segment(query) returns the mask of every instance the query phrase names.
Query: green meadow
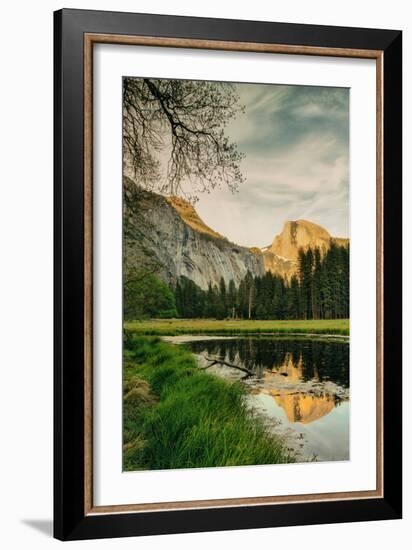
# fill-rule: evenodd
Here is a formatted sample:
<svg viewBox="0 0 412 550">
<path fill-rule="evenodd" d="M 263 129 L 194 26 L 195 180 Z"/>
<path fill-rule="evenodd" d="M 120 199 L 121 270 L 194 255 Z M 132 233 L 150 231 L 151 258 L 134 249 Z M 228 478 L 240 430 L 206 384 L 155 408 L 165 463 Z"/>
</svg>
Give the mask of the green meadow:
<svg viewBox="0 0 412 550">
<path fill-rule="evenodd" d="M 192 319 L 153 319 L 149 320 L 125 321 L 125 328 L 141 335 L 169 335 L 192 334 L 257 334 L 261 333 L 276 334 L 288 333 L 293 334 L 318 334 L 349 335 L 349 319 L 292 320 L 241 320 Z"/>
<path fill-rule="evenodd" d="M 127 471 L 148 469 L 153 470 L 163 469 L 287 463 L 294 461 L 281 438 L 269 433 L 261 417 L 257 416 L 248 408 L 245 398 L 247 390 L 240 382 L 229 382 L 199 369 L 192 354 L 183 347 L 165 343 L 155 336 L 145 336 L 127 331 L 125 339 L 124 352 L 124 385 L 123 468 Z M 155 321 L 145 322 L 145 330 L 161 330 Z M 180 324 L 170 330 L 182 329 L 182 320 Z"/>
</svg>

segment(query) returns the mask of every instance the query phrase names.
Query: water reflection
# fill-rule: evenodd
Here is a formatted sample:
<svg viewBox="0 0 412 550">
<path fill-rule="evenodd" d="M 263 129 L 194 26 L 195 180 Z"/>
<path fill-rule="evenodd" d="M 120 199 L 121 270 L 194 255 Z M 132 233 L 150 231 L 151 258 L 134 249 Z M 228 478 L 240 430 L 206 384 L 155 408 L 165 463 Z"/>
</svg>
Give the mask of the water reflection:
<svg viewBox="0 0 412 550">
<path fill-rule="evenodd" d="M 335 406 L 335 399 L 328 395 L 316 396 L 302 393 L 292 394 L 283 393 L 274 396 L 276 403 L 284 409 L 289 422 L 299 422 L 305 424 L 318 420 L 325 415 L 331 412 Z"/>
<path fill-rule="evenodd" d="M 274 431 L 287 430 L 291 447 L 295 451 L 301 454 L 301 461 L 313 458 L 320 460 L 347 460 L 349 456 L 349 344 L 341 341 L 315 341 L 300 339 L 256 337 L 229 338 L 189 341 L 185 343 L 198 357 L 209 370 L 223 377 L 243 379 L 250 389 L 250 401 L 252 406 L 264 414 L 272 423 Z M 241 366 L 251 371 L 252 375 L 245 377 L 244 373 L 226 364 Z M 212 365 L 209 358 L 213 358 L 218 361 Z"/>
<path fill-rule="evenodd" d="M 245 337 L 214 340 L 194 341 L 186 343 L 194 353 L 202 353 L 210 356 L 219 357 L 233 364 L 239 364 L 254 372 L 255 377 L 262 378 L 270 371 L 296 381 L 331 381 L 345 388 L 349 388 L 349 347 L 346 343 L 331 341 L 322 341 Z"/>
</svg>

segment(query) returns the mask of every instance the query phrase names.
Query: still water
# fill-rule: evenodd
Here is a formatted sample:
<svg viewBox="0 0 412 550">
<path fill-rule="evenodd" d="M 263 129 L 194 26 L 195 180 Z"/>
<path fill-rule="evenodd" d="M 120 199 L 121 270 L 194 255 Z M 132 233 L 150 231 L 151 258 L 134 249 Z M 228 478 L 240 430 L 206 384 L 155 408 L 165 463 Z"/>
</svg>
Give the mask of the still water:
<svg viewBox="0 0 412 550">
<path fill-rule="evenodd" d="M 319 339 L 315 340 L 267 337 L 193 337 L 176 337 L 195 354 L 201 367 L 222 377 L 240 380 L 249 387 L 248 402 L 255 412 L 264 416 L 270 429 L 286 437 L 288 448 L 294 452 L 298 462 L 349 460 L 349 344 L 344 340 Z"/>
</svg>

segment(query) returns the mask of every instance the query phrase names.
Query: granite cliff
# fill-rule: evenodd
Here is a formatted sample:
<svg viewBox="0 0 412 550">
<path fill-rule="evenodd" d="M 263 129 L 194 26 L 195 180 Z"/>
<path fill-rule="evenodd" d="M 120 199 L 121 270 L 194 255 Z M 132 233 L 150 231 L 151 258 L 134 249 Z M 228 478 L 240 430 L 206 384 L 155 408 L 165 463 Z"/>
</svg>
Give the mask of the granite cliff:
<svg viewBox="0 0 412 550">
<path fill-rule="evenodd" d="M 248 271 L 254 276 L 263 276 L 266 270 L 290 279 L 297 271 L 298 248 L 318 247 L 324 254 L 333 243 L 343 246 L 348 244 L 348 239 L 333 238 L 323 227 L 306 220 L 286 221 L 281 233 L 275 237 L 270 245 L 261 249 L 256 247 L 248 248 L 235 244 L 205 224 L 191 204 L 179 197 L 164 197 L 139 187 L 131 179 L 124 177 L 124 250 L 125 270 L 148 270 L 158 274 L 167 284 L 174 284 L 181 275 L 190 279 L 203 289 L 207 289 L 209 284 L 218 285 L 222 276 L 227 286 L 232 279 L 237 287 Z"/>
<path fill-rule="evenodd" d="M 273 239 L 272 244 L 262 249 L 264 261 L 265 270 L 281 275 L 289 279 L 293 274 L 297 272 L 297 262 L 299 249 L 319 248 L 323 255 L 330 247 L 334 243 L 340 246 L 347 246 L 349 243 L 349 239 L 339 238 L 332 237 L 326 229 L 312 222 L 302 219 L 294 221 L 287 221 L 284 225 L 282 232 Z"/>
<path fill-rule="evenodd" d="M 181 198 L 171 197 L 166 198 L 162 196 L 138 187 L 129 178 L 124 178 L 124 249 L 125 269 L 148 269 L 158 274 L 165 282 L 173 284 L 181 276 L 186 276 L 203 289 L 207 289 L 209 284 L 218 285 L 222 276 L 227 286 L 232 279 L 237 286 L 249 270 L 255 276 L 262 276 L 265 272 L 262 254 L 253 253 L 247 248 L 234 244 L 207 226 L 200 218 L 192 206 Z"/>
</svg>

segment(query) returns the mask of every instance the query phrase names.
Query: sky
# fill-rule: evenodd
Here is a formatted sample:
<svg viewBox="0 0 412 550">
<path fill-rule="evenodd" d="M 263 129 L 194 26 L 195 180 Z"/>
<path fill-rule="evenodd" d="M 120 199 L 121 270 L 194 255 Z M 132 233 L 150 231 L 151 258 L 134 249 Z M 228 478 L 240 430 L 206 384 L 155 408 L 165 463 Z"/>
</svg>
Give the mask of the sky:
<svg viewBox="0 0 412 550">
<path fill-rule="evenodd" d="M 254 84 L 236 84 L 241 104 L 245 105 L 245 113 L 240 115 L 227 126 L 226 133 L 246 155 L 241 164 L 241 170 L 246 179 L 241 185 L 237 194 L 225 189 L 215 189 L 212 194 L 201 194 L 195 208 L 205 223 L 238 245 L 263 247 L 270 244 L 288 220 L 306 219 L 325 227 L 333 236 L 349 237 L 349 89 L 320 87 Z"/>
</svg>

